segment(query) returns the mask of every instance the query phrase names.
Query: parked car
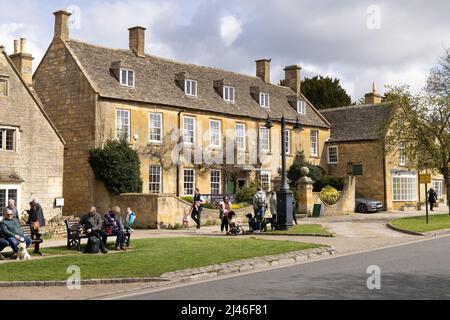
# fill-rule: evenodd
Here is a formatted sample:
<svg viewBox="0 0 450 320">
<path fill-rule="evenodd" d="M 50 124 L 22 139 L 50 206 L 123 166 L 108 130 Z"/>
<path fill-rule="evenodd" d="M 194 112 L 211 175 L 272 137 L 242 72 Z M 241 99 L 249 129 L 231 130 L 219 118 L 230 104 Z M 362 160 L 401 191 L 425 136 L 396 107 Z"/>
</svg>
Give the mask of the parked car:
<svg viewBox="0 0 450 320">
<path fill-rule="evenodd" d="M 383 209 L 383 203 L 380 201 L 369 199 L 361 195 L 356 195 L 355 204 L 356 212 L 363 213 L 371 212 L 375 212 L 379 211 Z"/>
</svg>

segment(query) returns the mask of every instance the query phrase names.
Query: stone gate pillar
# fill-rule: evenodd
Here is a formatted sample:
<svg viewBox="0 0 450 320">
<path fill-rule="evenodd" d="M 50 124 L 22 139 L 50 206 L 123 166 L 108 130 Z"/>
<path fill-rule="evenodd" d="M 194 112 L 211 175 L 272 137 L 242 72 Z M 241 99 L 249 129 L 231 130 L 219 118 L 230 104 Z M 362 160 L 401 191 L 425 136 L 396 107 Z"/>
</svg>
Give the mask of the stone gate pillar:
<svg viewBox="0 0 450 320">
<path fill-rule="evenodd" d="M 309 174 L 309 170 L 307 167 L 303 167 L 301 170 L 302 177 L 297 181 L 297 193 L 298 203 L 297 205 L 299 214 L 307 214 L 307 216 L 312 216 L 313 209 L 314 205 L 313 192 L 313 187 L 314 181 L 306 176 Z"/>
</svg>

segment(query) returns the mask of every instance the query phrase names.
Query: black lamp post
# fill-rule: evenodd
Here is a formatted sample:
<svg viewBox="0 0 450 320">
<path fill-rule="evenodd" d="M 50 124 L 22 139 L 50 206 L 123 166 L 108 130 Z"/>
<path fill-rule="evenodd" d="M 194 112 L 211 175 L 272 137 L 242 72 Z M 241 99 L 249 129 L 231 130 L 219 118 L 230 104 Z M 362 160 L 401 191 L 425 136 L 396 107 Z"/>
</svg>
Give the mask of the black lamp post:
<svg viewBox="0 0 450 320">
<path fill-rule="evenodd" d="M 277 193 L 277 228 L 280 230 L 287 230 L 293 226 L 293 216 L 294 212 L 293 207 L 293 193 L 290 189 L 288 183 L 286 168 L 286 121 L 284 115 L 281 119 L 281 133 L 282 155 L 282 175 L 281 186 Z M 270 129 L 273 125 L 269 117 L 266 124 L 266 128 Z M 297 123 L 296 127 L 299 128 L 299 124 Z"/>
</svg>

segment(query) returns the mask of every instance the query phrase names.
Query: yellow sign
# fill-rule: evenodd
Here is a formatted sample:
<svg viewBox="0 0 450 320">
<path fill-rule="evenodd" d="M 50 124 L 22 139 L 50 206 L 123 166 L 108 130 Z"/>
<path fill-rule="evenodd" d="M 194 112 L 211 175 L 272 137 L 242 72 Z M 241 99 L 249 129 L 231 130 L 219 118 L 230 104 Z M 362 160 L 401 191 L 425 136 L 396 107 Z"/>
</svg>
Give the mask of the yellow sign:
<svg viewBox="0 0 450 320">
<path fill-rule="evenodd" d="M 423 184 L 431 184 L 431 174 L 420 174 L 420 183 Z"/>
</svg>

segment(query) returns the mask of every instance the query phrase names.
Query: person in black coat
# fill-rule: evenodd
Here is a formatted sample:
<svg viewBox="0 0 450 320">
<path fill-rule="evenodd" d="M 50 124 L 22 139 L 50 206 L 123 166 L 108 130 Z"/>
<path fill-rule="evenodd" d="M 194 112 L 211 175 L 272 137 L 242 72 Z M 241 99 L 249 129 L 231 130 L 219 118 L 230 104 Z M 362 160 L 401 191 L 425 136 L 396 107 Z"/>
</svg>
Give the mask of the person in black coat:
<svg viewBox="0 0 450 320">
<path fill-rule="evenodd" d="M 438 197 L 437 198 L 437 193 L 435 192 L 433 188 L 429 188 L 431 189 L 428 192 L 428 201 L 430 204 L 430 210 L 433 211 L 434 211 L 433 209 L 434 205 L 437 201 Z"/>
<path fill-rule="evenodd" d="M 30 207 L 30 210 L 27 210 L 28 214 L 28 219 L 27 224 L 31 224 L 36 231 L 41 227 L 45 227 L 45 222 L 44 215 L 42 207 L 39 202 L 38 199 L 35 199 L 29 203 Z"/>
</svg>

